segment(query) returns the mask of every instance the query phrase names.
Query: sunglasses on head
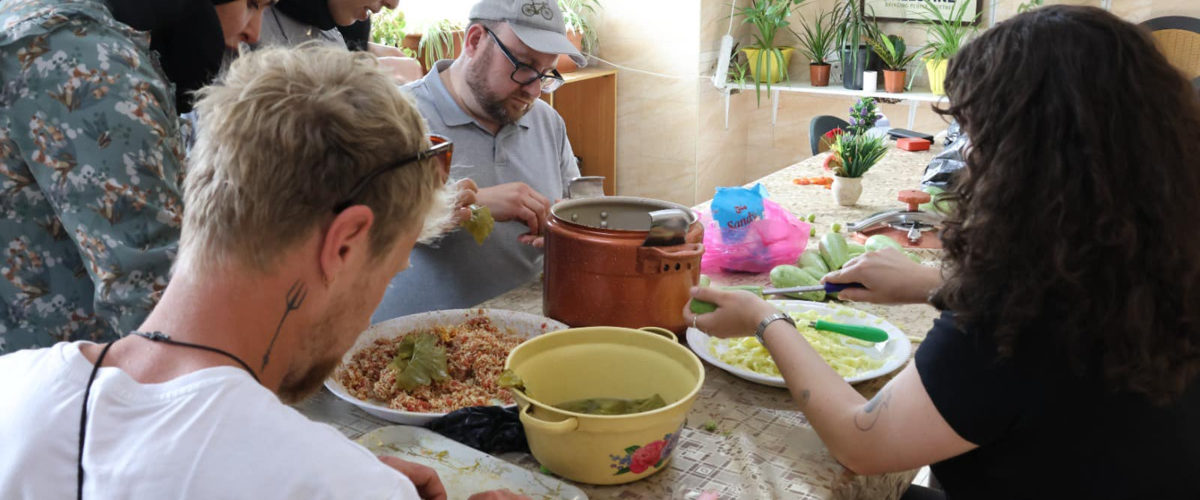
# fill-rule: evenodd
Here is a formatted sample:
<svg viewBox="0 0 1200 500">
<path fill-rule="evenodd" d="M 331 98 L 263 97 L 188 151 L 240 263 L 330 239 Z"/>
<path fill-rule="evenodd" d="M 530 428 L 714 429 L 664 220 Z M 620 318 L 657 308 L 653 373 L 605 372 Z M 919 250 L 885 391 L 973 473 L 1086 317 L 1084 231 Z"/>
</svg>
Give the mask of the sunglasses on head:
<svg viewBox="0 0 1200 500">
<path fill-rule="evenodd" d="M 333 208 L 334 214 L 339 213 L 354 204 L 354 200 L 360 196 L 367 186 L 379 176 L 385 173 L 405 166 L 412 163 L 419 163 L 430 158 L 436 157 L 447 168 L 451 163 L 453 148 L 453 142 L 446 137 L 434 134 L 428 136 L 432 147 L 416 154 L 379 168 L 367 174 L 352 188 L 347 196 Z"/>
</svg>

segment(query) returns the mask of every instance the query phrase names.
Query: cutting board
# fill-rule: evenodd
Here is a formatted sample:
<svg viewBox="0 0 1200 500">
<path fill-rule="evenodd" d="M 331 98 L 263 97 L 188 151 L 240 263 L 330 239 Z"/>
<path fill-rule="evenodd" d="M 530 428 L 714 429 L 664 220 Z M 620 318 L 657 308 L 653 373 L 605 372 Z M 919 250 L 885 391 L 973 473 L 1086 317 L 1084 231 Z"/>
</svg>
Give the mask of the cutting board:
<svg viewBox="0 0 1200 500">
<path fill-rule="evenodd" d="M 474 493 L 498 489 L 507 489 L 537 500 L 587 500 L 587 496 L 576 487 L 552 476 L 528 470 L 479 451 L 424 428 L 409 426 L 388 426 L 379 428 L 360 437 L 357 442 L 377 455 L 387 455 L 428 466 L 436 470 L 450 499 L 465 499 Z"/>
</svg>

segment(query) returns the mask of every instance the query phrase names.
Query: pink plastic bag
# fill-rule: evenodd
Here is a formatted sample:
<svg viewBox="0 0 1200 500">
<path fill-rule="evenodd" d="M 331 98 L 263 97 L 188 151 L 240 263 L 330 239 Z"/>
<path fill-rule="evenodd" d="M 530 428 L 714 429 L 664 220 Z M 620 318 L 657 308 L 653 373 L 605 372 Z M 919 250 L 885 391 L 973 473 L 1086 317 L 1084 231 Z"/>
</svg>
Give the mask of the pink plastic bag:
<svg viewBox="0 0 1200 500">
<path fill-rule="evenodd" d="M 709 211 L 703 211 L 700 216 L 705 229 L 704 242 L 705 251 L 701 264 L 702 271 L 708 273 L 724 270 L 752 272 L 768 272 L 777 265 L 794 264 L 807 245 L 811 225 L 801 221 L 779 205 L 767 198 L 766 192 L 760 184 L 750 188 L 736 187 L 718 188 Z"/>
</svg>

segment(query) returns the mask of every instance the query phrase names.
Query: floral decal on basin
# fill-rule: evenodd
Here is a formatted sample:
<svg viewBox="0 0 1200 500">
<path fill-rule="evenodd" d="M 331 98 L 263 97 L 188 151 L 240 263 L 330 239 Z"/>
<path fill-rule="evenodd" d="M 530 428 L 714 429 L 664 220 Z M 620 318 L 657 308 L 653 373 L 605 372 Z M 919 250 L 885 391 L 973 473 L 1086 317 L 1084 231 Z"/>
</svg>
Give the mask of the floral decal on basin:
<svg viewBox="0 0 1200 500">
<path fill-rule="evenodd" d="M 610 467 L 616 470 L 614 476 L 629 473 L 640 474 L 647 470 L 661 466 L 669 457 L 678 441 L 680 432 L 678 431 L 664 435 L 663 439 L 654 441 L 643 445 L 633 445 L 624 449 L 625 456 L 609 455 L 613 462 Z"/>
</svg>

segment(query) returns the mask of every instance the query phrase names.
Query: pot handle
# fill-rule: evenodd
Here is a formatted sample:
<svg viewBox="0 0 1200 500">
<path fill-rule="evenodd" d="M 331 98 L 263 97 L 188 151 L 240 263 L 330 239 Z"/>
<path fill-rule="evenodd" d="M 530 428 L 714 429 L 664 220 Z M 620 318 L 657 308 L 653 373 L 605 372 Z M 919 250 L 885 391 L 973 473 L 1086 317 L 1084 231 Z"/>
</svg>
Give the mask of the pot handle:
<svg viewBox="0 0 1200 500">
<path fill-rule="evenodd" d="M 519 419 L 524 425 L 540 431 L 547 432 L 551 434 L 563 434 L 574 431 L 578 426 L 578 419 L 573 416 L 561 421 L 555 422 L 546 421 L 533 416 L 530 412 L 533 405 L 528 405 L 519 413 Z"/>
<path fill-rule="evenodd" d="M 663 247 L 648 247 L 644 246 L 638 247 L 637 256 L 637 265 L 639 273 L 648 274 L 653 274 L 676 270 L 687 270 L 682 267 L 677 268 L 677 265 L 695 261 L 696 267 L 700 266 L 698 260 L 704 253 L 703 243 L 688 243 L 682 245 Z"/>
<path fill-rule="evenodd" d="M 671 340 L 677 342 L 678 338 L 673 332 L 667 329 L 660 327 L 654 326 L 640 327 L 639 330 L 655 334 L 666 337 Z"/>
<path fill-rule="evenodd" d="M 572 199 L 580 199 L 601 197 L 605 196 L 603 186 L 604 176 L 580 176 L 572 178 L 569 182 L 567 192 L 567 198 Z"/>
</svg>

